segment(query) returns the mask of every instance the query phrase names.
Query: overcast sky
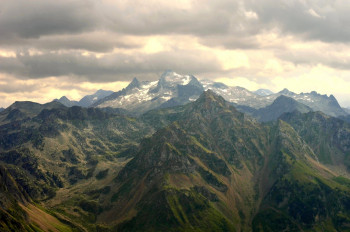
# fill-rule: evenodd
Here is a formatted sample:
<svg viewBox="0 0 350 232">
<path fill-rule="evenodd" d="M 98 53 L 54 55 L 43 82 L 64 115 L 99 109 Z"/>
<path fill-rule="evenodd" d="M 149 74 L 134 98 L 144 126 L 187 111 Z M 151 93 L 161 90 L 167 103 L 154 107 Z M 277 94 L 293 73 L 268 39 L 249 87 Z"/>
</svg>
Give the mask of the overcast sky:
<svg viewBox="0 0 350 232">
<path fill-rule="evenodd" d="M 251 90 L 266 88 L 276 92 L 286 88 L 295 92 L 309 92 L 313 90 L 323 94 L 334 94 L 342 106 L 350 107 L 350 2 L 346 0 L 181 0 L 174 1 L 164 0 L 93 0 L 0 0 L 0 107 L 6 107 L 17 100 L 29 100 L 43 103 L 65 95 L 71 99 L 78 100 L 83 96 L 101 89 L 117 91 L 126 86 L 134 76 L 142 80 L 156 80 L 166 70 L 170 69 L 181 74 L 193 74 L 198 78 L 219 81 L 232 86 L 241 86 Z"/>
</svg>

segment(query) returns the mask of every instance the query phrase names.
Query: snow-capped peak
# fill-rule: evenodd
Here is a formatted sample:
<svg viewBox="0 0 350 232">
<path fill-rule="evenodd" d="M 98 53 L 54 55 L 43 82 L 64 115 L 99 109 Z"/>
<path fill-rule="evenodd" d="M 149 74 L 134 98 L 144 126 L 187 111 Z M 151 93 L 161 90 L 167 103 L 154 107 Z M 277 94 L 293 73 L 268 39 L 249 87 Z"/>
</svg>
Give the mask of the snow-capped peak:
<svg viewBox="0 0 350 232">
<path fill-rule="evenodd" d="M 130 83 L 126 88 L 127 89 L 139 88 L 140 86 L 140 82 L 135 76 L 132 81 Z"/>
<path fill-rule="evenodd" d="M 132 111 L 135 110 L 142 112 L 153 108 L 160 107 L 169 100 L 175 98 L 184 103 L 190 99 L 194 99 L 198 97 L 203 90 L 203 88 L 199 81 L 193 75 L 182 75 L 172 71 L 167 71 L 163 73 L 158 81 L 140 81 L 136 78 L 124 89 L 116 93 L 112 97 L 101 102 L 96 106 L 101 107 L 107 107 L 124 108 Z"/>
<path fill-rule="evenodd" d="M 173 86 L 180 85 L 187 85 L 192 80 L 192 76 L 188 75 L 181 75 L 175 72 L 169 70 L 169 71 L 164 72 L 161 76 L 161 77 L 159 81 L 164 83 L 164 82 L 168 84 L 169 85 Z"/>
</svg>

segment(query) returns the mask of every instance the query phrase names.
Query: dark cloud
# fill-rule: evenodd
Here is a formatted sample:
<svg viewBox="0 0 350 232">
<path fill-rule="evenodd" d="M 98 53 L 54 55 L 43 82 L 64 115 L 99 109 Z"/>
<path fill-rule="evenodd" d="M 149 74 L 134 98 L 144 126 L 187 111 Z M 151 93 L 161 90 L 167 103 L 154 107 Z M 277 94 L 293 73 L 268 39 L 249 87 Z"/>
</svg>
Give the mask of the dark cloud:
<svg viewBox="0 0 350 232">
<path fill-rule="evenodd" d="M 58 1 L 48 0 L 16 0 L 16 1 L 0 1 L 0 45 L 19 45 L 28 43 L 34 47 L 40 47 L 38 43 L 28 40 L 50 35 L 75 35 L 93 31 L 115 32 L 127 35 L 158 35 L 187 34 L 196 36 L 207 46 L 218 46 L 235 49 L 260 48 L 254 36 L 276 28 L 280 33 L 292 34 L 307 39 L 331 42 L 350 42 L 350 4 L 345 0 L 328 1 L 324 0 L 297 1 L 253 0 L 240 0 L 234 1 L 228 0 L 212 1 L 208 0 L 196 1 L 189 1 L 189 6 L 169 2 L 136 0 L 130 1 L 122 1 L 62 0 Z M 109 51 L 115 46 L 122 46 L 108 41 L 105 44 L 91 41 L 97 39 L 92 35 L 87 35 L 86 39 L 79 44 L 74 36 L 67 37 L 66 41 L 62 41 L 62 37 L 58 37 L 56 49 L 64 48 L 83 49 L 94 51 Z M 50 47 L 54 47 L 55 37 L 43 41 Z M 124 46 L 129 46 L 127 41 Z"/>
<path fill-rule="evenodd" d="M 336 51 L 324 52 L 323 48 L 321 51 L 316 50 L 312 50 L 290 51 L 279 51 L 275 53 L 278 58 L 287 61 L 291 62 L 295 65 L 305 65 L 314 66 L 320 64 L 331 68 L 345 70 L 350 70 L 350 58 L 346 55 L 339 53 Z"/>
<path fill-rule="evenodd" d="M 0 57 L 0 71 L 17 77 L 23 79 L 35 79 L 56 76 L 71 76 L 72 78 L 83 79 L 93 82 L 124 81 L 129 80 L 132 76 L 159 73 L 167 69 L 173 69 L 179 72 L 188 73 L 210 73 L 221 69 L 220 63 L 214 57 L 207 57 L 207 55 L 199 51 L 174 51 L 170 52 L 163 52 L 152 54 L 148 54 L 136 53 L 132 55 L 120 54 L 107 55 L 101 58 L 97 58 L 94 56 L 85 56 L 78 53 L 47 53 L 36 55 L 31 55 L 27 52 L 18 53 L 16 57 Z"/>
<path fill-rule="evenodd" d="M 259 17 L 259 26 L 262 28 L 276 28 L 280 30 L 280 33 L 285 33 L 295 35 L 302 38 L 310 40 L 318 40 L 326 42 L 350 42 L 350 5 L 348 1 L 344 0 L 326 1 L 327 0 L 293 1 L 284 0 L 280 1 L 270 0 L 248 0 L 245 5 L 251 10 L 257 13 Z"/>
<path fill-rule="evenodd" d="M 115 48 L 124 48 L 126 49 L 139 48 L 143 46 L 143 41 L 139 41 L 131 40 L 127 37 L 110 33 L 111 34 L 104 33 L 102 32 L 98 34 L 97 33 L 79 34 L 80 35 L 53 36 L 45 37 L 38 40 L 34 40 L 30 41 L 30 45 L 38 49 L 53 50 L 85 50 L 95 52 L 111 52 Z"/>
<path fill-rule="evenodd" d="M 190 5 L 188 8 L 174 7 L 172 3 L 139 0 L 127 1 L 104 2 L 77 0 L 62 0 L 58 1 L 44 0 L 29 1 L 25 0 L 5 1 L 0 3 L 0 44 L 10 46 L 31 46 L 35 48 L 41 48 L 47 44 L 50 48 L 55 43 L 57 49 L 65 49 L 66 47 L 74 49 L 84 49 L 92 51 L 109 51 L 115 46 L 134 46 L 127 41 L 117 44 L 109 43 L 108 37 L 114 36 L 113 32 L 126 35 L 141 36 L 184 34 L 197 36 L 208 44 L 216 44 L 224 46 L 242 48 L 255 44 L 243 42 L 244 38 L 258 32 L 257 28 L 252 26 L 252 20 L 246 17 L 241 1 L 220 1 L 216 2 L 208 0 L 196 1 L 189 1 Z M 97 42 L 96 36 L 85 33 L 94 31 L 101 31 L 107 35 L 105 44 L 101 41 Z M 75 35 L 79 35 L 80 33 L 87 37 L 78 44 Z M 215 36 L 221 36 L 222 39 L 214 40 Z M 67 36 L 63 42 L 61 35 Z M 49 38 L 41 38 L 45 36 L 52 36 Z"/>
<path fill-rule="evenodd" d="M 34 39 L 32 38 L 28 39 L 18 38 L 8 41 L 6 45 L 2 45 L 3 48 L 12 49 L 16 50 L 19 48 L 26 50 L 30 49 L 45 50 L 53 51 L 66 50 L 82 50 L 101 53 L 110 52 L 115 48 L 130 49 L 139 48 L 143 46 L 144 42 L 141 40 L 131 39 L 125 36 L 119 35 L 118 34 L 101 32 L 102 33 L 86 33 L 75 35 L 62 35 L 44 36 L 40 38 Z"/>
<path fill-rule="evenodd" d="M 4 44 L 14 39 L 23 38 L 38 38 L 43 35 L 62 34 L 76 34 L 85 31 L 90 31 L 96 28 L 99 23 L 99 18 L 93 6 L 93 3 L 89 1 L 79 0 L 50 1 L 46 0 L 35 0 L 31 1 L 23 0 L 18 0 L 14 1 L 0 1 L 0 42 Z"/>
<path fill-rule="evenodd" d="M 231 36 L 226 35 L 224 36 L 208 36 L 201 38 L 200 37 L 200 42 L 204 45 L 211 47 L 216 47 L 230 49 L 260 49 L 262 45 L 259 42 L 254 36 L 248 36 L 244 37 L 244 36 L 241 37 L 233 35 Z"/>
<path fill-rule="evenodd" d="M 204 1 L 192 1 L 191 9 L 151 5 L 153 3 L 142 4 L 141 1 L 133 1 L 135 4 L 122 5 L 124 4 L 109 8 L 114 14 L 109 14 L 107 10 L 104 15 L 108 16 L 108 27 L 120 33 L 139 35 L 170 34 L 190 34 L 199 37 L 204 44 L 210 45 L 221 46 L 229 48 L 258 48 L 254 37 L 268 31 L 273 30 L 284 35 L 292 35 L 309 40 L 320 40 L 326 42 L 350 42 L 350 4 L 345 0 L 328 1 L 324 0 L 313 0 L 307 1 L 301 0 L 295 1 L 283 0 L 279 1 L 271 0 L 242 0 L 232 1 L 228 0 L 214 1 L 202 0 Z"/>
<path fill-rule="evenodd" d="M 97 2 L 86 0 L 62 0 L 58 1 L 48 0 L 18 0 L 14 1 L 0 1 L 0 46 L 5 48 L 14 49 L 20 48 L 24 49 L 35 48 L 33 49 L 58 50 L 72 49 L 75 50 L 85 50 L 95 52 L 109 52 L 116 48 L 136 48 L 142 45 L 142 43 L 136 43 L 122 35 L 111 32 L 107 30 L 103 14 L 99 9 Z"/>
<path fill-rule="evenodd" d="M 212 2 L 213 1 L 202 0 L 204 1 L 191 1 L 191 9 L 176 7 L 158 2 L 151 1 L 146 3 L 145 1 L 130 1 L 125 5 L 125 1 L 121 1 L 105 10 L 106 16 L 109 20 L 107 25 L 113 30 L 122 33 L 137 35 L 173 34 L 185 34 L 206 35 L 227 33 L 231 25 L 231 16 L 235 14 L 239 6 L 237 1 L 227 2 L 226 7 L 229 6 L 232 10 L 229 15 L 227 11 L 222 6 Z"/>
<path fill-rule="evenodd" d="M 190 8 L 173 7 L 171 3 L 135 0 L 131 1 L 118 1 L 107 3 L 103 1 L 65 0 L 56 1 L 46 0 L 36 0 L 32 1 L 22 0 L 0 2 L 0 46 L 16 47 L 20 46 L 26 48 L 31 47 L 39 49 L 84 49 L 90 51 L 104 52 L 110 51 L 115 47 L 132 48 L 136 45 L 127 40 L 115 42 L 115 32 L 119 35 L 147 36 L 158 35 L 186 34 L 201 37 L 216 35 L 223 35 L 241 32 L 245 22 L 244 12 L 241 11 L 239 1 L 221 1 L 217 3 L 208 0 L 198 1 L 193 1 Z M 105 35 L 101 41 L 94 33 L 88 33 L 98 31 Z M 210 37 L 210 43 L 214 42 Z"/>
<path fill-rule="evenodd" d="M 35 91 L 38 87 L 37 85 L 28 83 L 19 83 L 14 80 L 10 81 L 12 82 L 9 81 L 5 84 L 7 85 L 0 85 L 0 93 L 15 93 L 19 92 L 23 93 L 26 92 L 31 92 Z"/>
</svg>

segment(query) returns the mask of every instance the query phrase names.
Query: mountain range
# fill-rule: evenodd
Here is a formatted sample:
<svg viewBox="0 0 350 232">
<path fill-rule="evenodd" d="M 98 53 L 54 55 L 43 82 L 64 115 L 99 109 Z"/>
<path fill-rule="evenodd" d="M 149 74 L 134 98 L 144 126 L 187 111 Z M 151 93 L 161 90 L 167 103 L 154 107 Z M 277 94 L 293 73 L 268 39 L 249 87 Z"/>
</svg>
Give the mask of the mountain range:
<svg viewBox="0 0 350 232">
<path fill-rule="evenodd" d="M 314 110 L 313 109 L 304 104 L 297 101 L 290 97 L 288 97 L 284 95 L 281 95 L 275 99 L 272 104 L 262 108 L 256 109 L 246 106 L 244 106 L 240 105 L 236 106 L 238 110 L 252 116 L 258 120 L 262 122 L 266 122 L 276 120 L 284 113 L 297 111 L 303 113 L 309 112 Z"/>
<path fill-rule="evenodd" d="M 256 231 L 350 231 L 350 181 L 349 177 L 350 163 L 350 123 L 318 111 L 315 111 L 290 97 L 279 95 L 271 105 L 250 113 L 274 120 L 262 124 L 252 117 L 237 110 L 235 106 L 211 90 L 205 90 L 194 100 L 187 99 L 190 103 L 158 108 L 136 116 L 108 111 L 102 108 L 67 107 L 58 102 L 43 104 L 28 102 L 17 102 L 0 113 L 0 231 Z M 156 93 L 162 92 L 164 97 L 172 87 L 161 85 Z M 269 113 L 275 108 L 283 114 L 277 118 Z M 279 109 L 287 105 L 294 107 L 286 109 Z M 189 76 L 189 84 L 194 78 Z M 177 85 L 175 91 L 182 90 Z"/>
<path fill-rule="evenodd" d="M 73 101 L 69 100 L 66 96 L 63 96 L 59 99 L 54 99 L 54 101 L 57 101 L 68 107 L 75 106 L 88 107 L 95 103 L 96 102 L 108 96 L 113 93 L 113 91 L 109 91 L 103 90 L 100 89 L 93 94 L 84 96 L 83 98 L 78 101 Z"/>
<path fill-rule="evenodd" d="M 158 81 L 140 81 L 136 78 L 125 88 L 116 92 L 100 90 L 94 94 L 86 96 L 78 102 L 70 100 L 64 96 L 56 100 L 69 107 L 74 105 L 85 107 L 93 107 L 115 109 L 123 109 L 134 115 L 140 115 L 150 110 L 187 104 L 196 100 L 202 92 L 209 89 L 221 96 L 227 101 L 231 103 L 243 112 L 251 115 L 262 121 L 274 120 L 284 112 L 290 112 L 295 108 L 300 109 L 304 112 L 309 110 L 316 111 L 320 111 L 334 117 L 347 117 L 349 114 L 347 109 L 341 107 L 333 95 L 328 96 L 319 94 L 315 91 L 297 94 L 285 89 L 277 93 L 274 93 L 267 89 L 262 89 L 252 92 L 244 88 L 228 86 L 222 83 L 205 80 L 199 80 L 192 75 L 181 75 L 172 71 L 167 71 L 163 73 Z M 285 96 L 294 99 L 296 102 L 291 101 L 278 104 L 287 104 L 284 111 L 276 112 L 266 117 L 263 108 L 266 108 L 265 112 L 276 109 L 281 107 L 267 108 L 275 102 L 281 96 Z M 295 105 L 299 103 L 297 108 Z"/>
</svg>

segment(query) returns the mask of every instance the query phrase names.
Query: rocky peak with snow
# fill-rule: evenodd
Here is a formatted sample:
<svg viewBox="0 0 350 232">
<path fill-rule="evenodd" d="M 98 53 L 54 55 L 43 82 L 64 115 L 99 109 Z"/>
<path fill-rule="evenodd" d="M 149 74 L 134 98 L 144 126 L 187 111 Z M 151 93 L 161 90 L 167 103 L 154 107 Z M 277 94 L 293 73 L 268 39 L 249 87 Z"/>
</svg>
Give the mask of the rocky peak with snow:
<svg viewBox="0 0 350 232">
<path fill-rule="evenodd" d="M 115 93 L 99 102 L 94 106 L 101 107 L 106 107 L 123 108 L 134 112 L 141 113 L 151 109 L 167 106 L 167 101 L 172 100 L 170 104 L 171 106 L 180 104 L 184 104 L 192 100 L 196 100 L 203 90 L 203 88 L 199 81 L 193 75 L 181 75 L 172 71 L 167 71 L 161 75 L 158 81 L 140 81 L 135 78 L 133 80 L 127 87 L 122 90 Z"/>
<path fill-rule="evenodd" d="M 192 80 L 190 79 L 194 76 L 186 75 L 181 75 L 175 72 L 171 71 L 168 71 L 164 73 L 160 76 L 159 83 L 163 84 L 167 84 L 170 86 L 183 85 L 187 85 Z"/>
<path fill-rule="evenodd" d="M 141 83 L 140 82 L 135 76 L 132 81 L 126 88 L 127 89 L 139 88 Z"/>
</svg>

